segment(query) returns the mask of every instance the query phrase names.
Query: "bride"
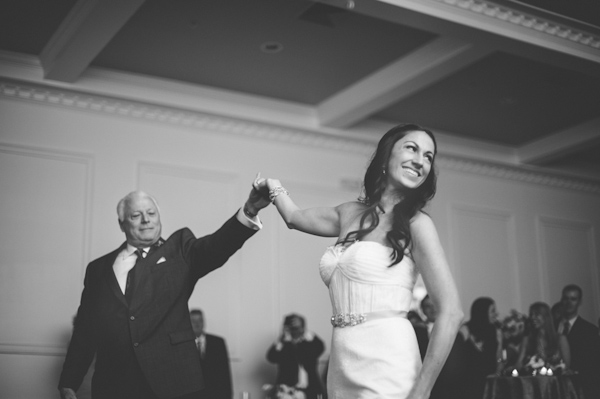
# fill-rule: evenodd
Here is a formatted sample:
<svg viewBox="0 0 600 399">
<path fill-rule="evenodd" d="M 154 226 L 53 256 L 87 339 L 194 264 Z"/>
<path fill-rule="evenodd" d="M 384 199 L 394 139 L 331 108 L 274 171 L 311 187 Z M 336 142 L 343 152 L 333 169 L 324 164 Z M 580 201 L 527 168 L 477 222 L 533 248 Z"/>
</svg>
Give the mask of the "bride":
<svg viewBox="0 0 600 399">
<path fill-rule="evenodd" d="M 320 263 L 320 274 L 329 291 L 333 312 L 331 321 L 334 326 L 327 380 L 328 398 L 333 399 L 418 399 L 427 398 L 452 346 L 463 316 L 457 291 L 432 219 L 422 209 L 435 193 L 436 181 L 434 163 L 437 150 L 434 136 L 431 132 L 416 125 L 407 124 L 394 127 L 383 136 L 365 174 L 363 195 L 358 201 L 345 203 L 332 207 L 301 209 L 292 200 L 288 192 L 277 179 L 256 177 L 254 188 L 269 196 L 289 228 L 318 236 L 337 237 L 337 242 L 327 249 Z M 414 331 L 406 316 L 411 303 L 413 287 L 419 272 L 435 306 L 439 311 L 428 349 L 422 364 Z"/>
</svg>

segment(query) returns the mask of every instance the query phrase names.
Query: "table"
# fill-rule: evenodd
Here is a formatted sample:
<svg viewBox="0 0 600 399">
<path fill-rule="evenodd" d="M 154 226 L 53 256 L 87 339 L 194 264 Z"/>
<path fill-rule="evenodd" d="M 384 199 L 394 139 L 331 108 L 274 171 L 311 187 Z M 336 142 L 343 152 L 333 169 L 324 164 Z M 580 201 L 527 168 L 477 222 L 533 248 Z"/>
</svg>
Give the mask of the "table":
<svg viewBox="0 0 600 399">
<path fill-rule="evenodd" d="M 535 376 L 521 376 L 517 377 L 507 376 L 488 376 L 486 382 L 484 399 L 584 399 L 579 382 L 576 375 L 570 375 L 548 376 L 539 375 Z"/>
</svg>

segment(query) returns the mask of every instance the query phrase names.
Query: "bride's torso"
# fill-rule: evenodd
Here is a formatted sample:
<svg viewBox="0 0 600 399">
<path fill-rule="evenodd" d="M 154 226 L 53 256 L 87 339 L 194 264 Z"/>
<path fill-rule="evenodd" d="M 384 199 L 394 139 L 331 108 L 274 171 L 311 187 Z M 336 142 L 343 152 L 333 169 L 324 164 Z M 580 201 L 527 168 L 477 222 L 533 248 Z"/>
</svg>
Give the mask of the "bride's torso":
<svg viewBox="0 0 600 399">
<path fill-rule="evenodd" d="M 337 245 L 328 247 L 320 262 L 320 273 L 324 283 L 328 286 L 334 314 L 345 313 L 366 313 L 385 310 L 395 310 L 408 311 L 412 300 L 412 292 L 417 276 L 417 271 L 414 263 L 408 255 L 404 256 L 401 262 L 390 267 L 392 249 L 376 241 L 357 241 L 348 246 Z"/>
</svg>

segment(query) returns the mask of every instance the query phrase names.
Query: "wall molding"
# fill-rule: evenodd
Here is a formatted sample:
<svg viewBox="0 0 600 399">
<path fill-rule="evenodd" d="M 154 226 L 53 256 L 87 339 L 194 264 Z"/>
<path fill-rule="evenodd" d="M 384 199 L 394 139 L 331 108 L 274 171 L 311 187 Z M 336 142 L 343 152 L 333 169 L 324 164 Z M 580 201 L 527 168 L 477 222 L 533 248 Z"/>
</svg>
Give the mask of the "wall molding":
<svg viewBox="0 0 600 399">
<path fill-rule="evenodd" d="M 489 1 L 485 0 L 435 0 L 436 2 L 462 9 L 490 18 L 510 23 L 539 32 L 540 32 L 596 49 L 600 49 L 600 36 L 592 34 L 580 29 L 550 20 L 550 19 L 535 15 Z"/>
<path fill-rule="evenodd" d="M 84 180 L 82 181 L 83 199 L 81 219 L 81 230 L 84 234 L 80 237 L 81 259 L 77 262 L 80 266 L 79 271 L 80 275 L 74 280 L 83 281 L 89 257 L 91 243 L 92 203 L 92 196 L 94 172 L 94 156 L 88 153 L 63 150 L 36 146 L 11 144 L 0 140 L 0 154 L 7 154 L 36 159 L 53 161 L 71 165 L 76 165 L 83 168 Z M 0 354 L 47 356 L 65 356 L 68 344 L 63 345 L 29 342 L 11 342 L 7 339 L 3 339 L 0 343 Z M 6 316 L 4 322 L 10 322 Z"/>
<path fill-rule="evenodd" d="M 96 113 L 109 114 L 119 117 L 138 119 L 197 130 L 231 134 L 245 137 L 281 141 L 289 144 L 309 146 L 356 154 L 369 158 L 375 148 L 377 138 L 361 140 L 355 137 L 336 136 L 316 131 L 297 129 L 198 112 L 104 96 L 81 93 L 64 89 L 47 87 L 0 79 L 0 98 L 5 98 Z M 600 182 L 589 179 L 561 175 L 557 173 L 527 166 L 494 163 L 441 154 L 437 158 L 438 167 L 460 172 L 465 172 L 523 182 L 586 192 L 600 195 Z"/>
<path fill-rule="evenodd" d="M 438 156 L 437 161 L 437 167 L 441 169 L 448 169 L 454 171 L 472 173 L 480 175 L 521 182 L 548 186 L 591 193 L 596 194 L 600 194 L 600 183 L 595 181 L 567 176 L 563 176 L 556 173 L 552 173 L 536 169 L 531 167 L 490 163 L 477 160 L 477 161 L 448 156 Z"/>
<path fill-rule="evenodd" d="M 342 138 L 328 135 L 315 131 L 296 129 L 247 121 L 239 119 L 194 111 L 185 110 L 104 96 L 81 93 L 65 89 L 51 88 L 18 82 L 8 81 L 0 81 L 0 98 L 5 97 L 48 105 L 106 114 L 168 124 L 187 128 L 207 130 L 219 133 L 226 133 L 255 138 L 281 141 L 294 144 L 314 146 L 327 149 L 362 154 L 370 154 L 372 142 L 368 140 L 359 140 L 355 138 Z"/>
</svg>

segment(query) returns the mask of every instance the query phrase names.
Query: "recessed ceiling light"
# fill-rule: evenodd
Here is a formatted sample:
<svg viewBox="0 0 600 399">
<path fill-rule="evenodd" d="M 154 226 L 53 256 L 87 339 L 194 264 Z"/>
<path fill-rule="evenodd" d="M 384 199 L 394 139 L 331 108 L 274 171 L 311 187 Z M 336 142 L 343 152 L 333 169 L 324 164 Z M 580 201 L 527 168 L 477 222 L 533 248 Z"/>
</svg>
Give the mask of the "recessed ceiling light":
<svg viewBox="0 0 600 399">
<path fill-rule="evenodd" d="M 283 45 L 281 43 L 273 41 L 269 41 L 271 42 L 266 42 L 261 44 L 260 48 L 262 52 L 270 54 L 280 53 L 283 49 Z"/>
</svg>

